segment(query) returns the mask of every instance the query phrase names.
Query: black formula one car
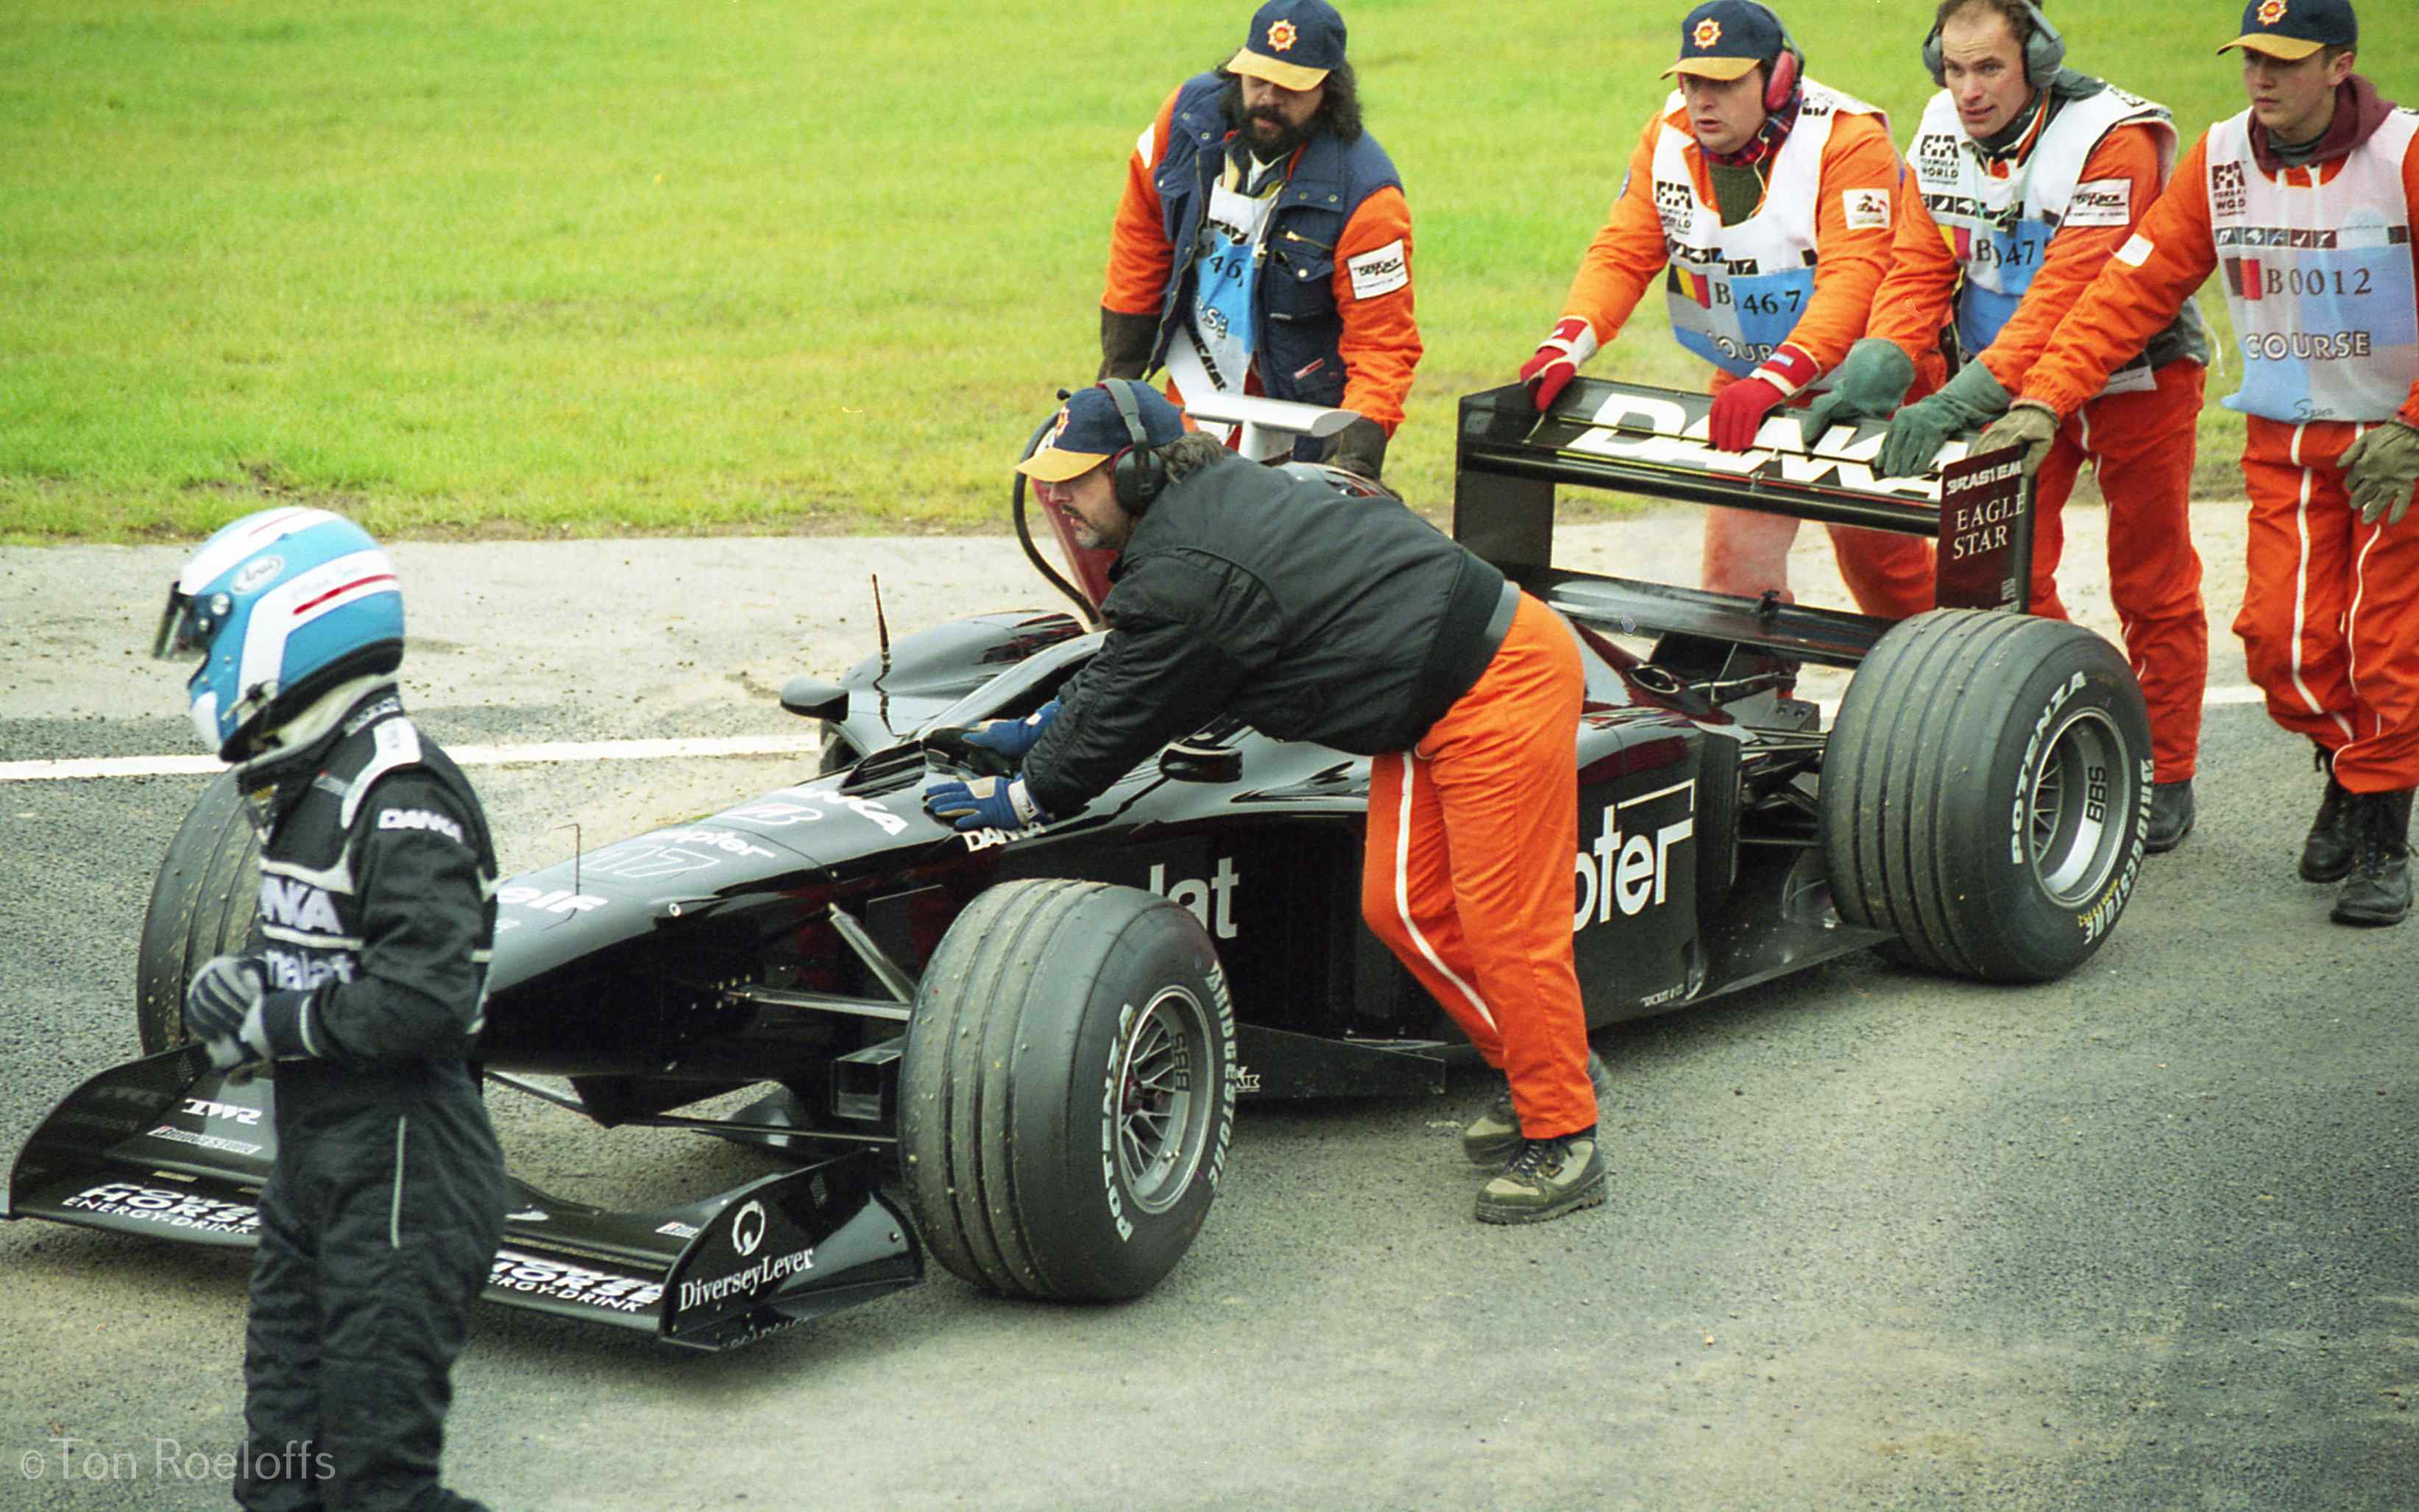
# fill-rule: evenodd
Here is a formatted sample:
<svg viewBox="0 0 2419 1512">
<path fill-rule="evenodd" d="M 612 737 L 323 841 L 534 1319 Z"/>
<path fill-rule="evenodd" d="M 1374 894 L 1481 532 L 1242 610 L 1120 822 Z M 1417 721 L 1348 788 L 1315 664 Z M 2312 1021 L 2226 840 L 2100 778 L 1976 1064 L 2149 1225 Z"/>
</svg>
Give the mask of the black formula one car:
<svg viewBox="0 0 2419 1512">
<path fill-rule="evenodd" d="M 929 1254 L 967 1281 L 1012 1296 L 1078 1300 L 1134 1296 L 1176 1265 L 1204 1220 L 1227 1161 L 1239 1099 L 1435 1092 L 1457 1032 L 1358 918 L 1366 763 L 1224 723 L 1166 749 L 1076 817 L 1021 833 L 953 831 L 918 806 L 926 773 L 973 755 L 949 730 L 1037 708 L 1097 651 L 1093 597 L 1052 572 L 1025 529 L 1019 534 L 1074 610 L 979 613 L 889 642 L 836 684 L 794 679 L 782 702 L 827 726 L 820 776 L 513 879 L 504 887 L 481 1057 L 490 1080 L 615 1125 L 695 1129 L 781 1151 L 797 1168 L 659 1212 L 611 1212 L 520 1186 L 487 1294 L 495 1301 L 648 1330 L 674 1344 L 716 1349 L 912 1284 Z M 2054 979 L 2088 958 L 2119 921 L 2141 865 L 2150 777 L 2146 710 L 2121 654 L 2088 631 L 2025 614 L 2030 494 L 2005 456 L 1949 461 L 1936 479 L 1873 478 L 1881 428 L 1839 426 L 1810 449 L 1785 411 L 1743 455 L 1709 450 L 1703 396 L 1582 379 L 1542 419 L 1518 387 L 1471 395 L 1460 405 L 1454 533 L 1576 625 L 1587 653 L 1573 933 L 1590 1025 L 1672 1011 L 1872 946 L 1920 969 L 2004 982 Z M 272 1159 L 271 1081 L 228 1082 L 178 1039 L 183 983 L 200 961 L 251 938 L 257 888 L 254 841 L 230 779 L 199 799 L 164 857 L 140 941 L 138 1029 L 146 1056 L 92 1077 L 49 1115 L 14 1163 L 5 1213 L 222 1245 L 252 1241 L 255 1195 Z M 1587 485 L 1937 536 L 1944 608 L 1903 623 L 1556 569 L 1551 551 L 1555 487 Z M 1805 663 L 1855 669 L 1833 728 L 1793 693 Z M 1374 484 L 1319 471 L 1378 509 L 1402 506 Z M 749 1088 L 763 1093 L 730 1114 L 681 1111 Z"/>
</svg>

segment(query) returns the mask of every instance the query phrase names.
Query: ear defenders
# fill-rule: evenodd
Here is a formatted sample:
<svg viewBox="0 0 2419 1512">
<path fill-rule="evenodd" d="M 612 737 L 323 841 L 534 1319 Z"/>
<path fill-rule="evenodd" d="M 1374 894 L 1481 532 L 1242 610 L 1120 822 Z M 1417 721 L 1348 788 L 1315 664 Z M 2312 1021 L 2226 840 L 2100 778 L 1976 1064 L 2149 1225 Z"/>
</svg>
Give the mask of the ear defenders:
<svg viewBox="0 0 2419 1512">
<path fill-rule="evenodd" d="M 1142 515 L 1165 486 L 1164 465 L 1151 446 L 1140 417 L 1132 379 L 1108 378 L 1098 385 L 1110 393 L 1130 438 L 1130 445 L 1115 456 L 1111 469 L 1114 497 L 1120 508 L 1132 515 Z"/>
<path fill-rule="evenodd" d="M 2022 41 L 2026 83 L 2035 89 L 2045 87 L 2055 77 L 2063 63 L 2066 50 L 2062 36 L 2037 5 L 2027 2 L 2024 8 L 2029 18 L 2029 26 Z M 1922 60 L 1936 86 L 1946 87 L 1945 68 L 1940 24 L 1936 23 L 1927 35 L 1922 45 Z"/>
<path fill-rule="evenodd" d="M 1772 7 L 1754 0 L 1758 7 L 1771 16 L 1781 37 L 1781 50 L 1770 67 L 1763 100 L 1764 108 L 1768 113 L 1779 111 L 1787 104 L 1802 80 L 1804 69 L 1804 55 L 1777 11 Z"/>
</svg>

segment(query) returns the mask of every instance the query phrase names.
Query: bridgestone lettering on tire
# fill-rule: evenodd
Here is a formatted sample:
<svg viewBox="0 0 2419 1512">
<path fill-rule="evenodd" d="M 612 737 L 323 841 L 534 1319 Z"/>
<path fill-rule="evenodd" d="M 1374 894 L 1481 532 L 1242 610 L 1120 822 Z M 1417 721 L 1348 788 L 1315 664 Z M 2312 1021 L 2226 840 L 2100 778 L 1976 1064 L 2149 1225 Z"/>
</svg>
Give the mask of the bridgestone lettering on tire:
<svg viewBox="0 0 2419 1512">
<path fill-rule="evenodd" d="M 2148 717 L 2142 695 L 2122 655 L 2103 638 L 2062 621 L 1979 610 L 1936 610 L 1903 622 L 1886 634 L 1851 680 L 1820 776 L 1824 842 L 1837 906 L 1843 921 L 1896 933 L 1895 955 L 1939 972 L 2000 982 L 2049 980 L 2071 971 L 2097 950 L 2122 914 L 2142 867 L 2152 777 Z"/>
<path fill-rule="evenodd" d="M 1232 1010 L 1211 942 L 1189 911 L 1146 891 L 1048 878 L 1002 884 L 978 895 L 946 933 L 919 981 L 901 1066 L 900 1137 L 904 1190 L 927 1250 L 962 1279 L 1009 1296 L 1072 1301 L 1126 1299 L 1148 1290 L 1182 1257 L 1208 1213 L 1229 1150 L 1235 1102 Z"/>
<path fill-rule="evenodd" d="M 158 868 L 138 946 L 136 1022 L 141 1049 L 148 1055 L 186 1041 L 181 1009 L 187 984 L 200 965 L 215 955 L 257 949 L 258 845 L 240 789 L 230 771 L 211 781 L 189 811 Z"/>
</svg>

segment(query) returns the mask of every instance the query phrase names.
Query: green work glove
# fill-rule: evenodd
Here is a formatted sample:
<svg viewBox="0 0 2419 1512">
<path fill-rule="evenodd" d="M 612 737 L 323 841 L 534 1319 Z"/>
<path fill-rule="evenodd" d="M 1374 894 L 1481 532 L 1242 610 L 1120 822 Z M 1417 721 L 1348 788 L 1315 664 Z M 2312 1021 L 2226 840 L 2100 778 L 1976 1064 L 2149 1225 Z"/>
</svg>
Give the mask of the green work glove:
<svg viewBox="0 0 2419 1512">
<path fill-rule="evenodd" d="M 1958 432 L 1983 426 L 2007 412 L 2012 397 L 1980 361 L 1967 363 L 1943 388 L 1923 400 L 1899 409 L 1893 418 L 1877 460 L 1880 473 L 1889 477 L 1921 477 L 1944 444 Z"/>
<path fill-rule="evenodd" d="M 2419 486 L 2419 429 L 2396 419 L 2365 432 L 2340 455 L 2338 465 L 2343 468 L 2350 505 L 2359 511 L 2363 522 L 2374 524 L 2382 514 L 2388 527 L 2398 525 L 2411 504 L 2414 486 Z"/>
<path fill-rule="evenodd" d="M 2026 476 L 2037 473 L 2059 427 L 2061 417 L 2048 405 L 2034 399 L 2018 399 L 2005 414 L 1985 430 L 1974 447 L 1972 455 L 1980 455 L 2018 446 L 2025 448 L 2020 462 Z"/>
<path fill-rule="evenodd" d="M 1887 417 L 1897 408 L 1914 378 L 1914 363 L 1893 343 L 1877 337 L 1858 340 L 1828 378 L 1829 388 L 1812 400 L 1800 418 L 1801 434 L 1810 449 L 1832 424 Z"/>
</svg>

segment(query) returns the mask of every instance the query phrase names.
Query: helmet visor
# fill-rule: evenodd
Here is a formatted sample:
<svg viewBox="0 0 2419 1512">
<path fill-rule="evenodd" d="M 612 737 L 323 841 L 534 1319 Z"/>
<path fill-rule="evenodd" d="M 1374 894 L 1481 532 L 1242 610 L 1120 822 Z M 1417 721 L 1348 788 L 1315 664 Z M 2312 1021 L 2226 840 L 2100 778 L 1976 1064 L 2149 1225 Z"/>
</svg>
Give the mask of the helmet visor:
<svg viewBox="0 0 2419 1512">
<path fill-rule="evenodd" d="M 172 583 L 155 639 L 152 655 L 156 660 L 200 659 L 207 651 L 208 627 L 199 601 Z"/>
</svg>

